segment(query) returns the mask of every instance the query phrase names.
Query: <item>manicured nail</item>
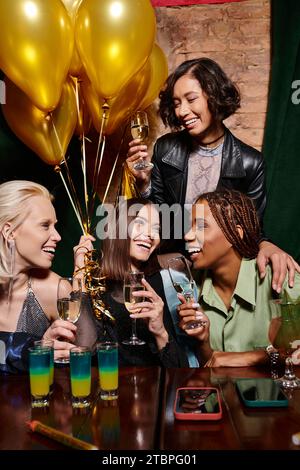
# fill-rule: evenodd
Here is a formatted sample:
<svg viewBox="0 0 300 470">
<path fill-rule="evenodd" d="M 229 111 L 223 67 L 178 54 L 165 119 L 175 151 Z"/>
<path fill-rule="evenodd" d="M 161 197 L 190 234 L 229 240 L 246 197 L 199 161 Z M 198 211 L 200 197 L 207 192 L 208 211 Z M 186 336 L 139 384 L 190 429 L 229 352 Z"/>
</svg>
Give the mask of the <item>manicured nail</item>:
<svg viewBox="0 0 300 470">
<path fill-rule="evenodd" d="M 198 303 L 193 303 L 192 306 L 192 308 L 199 308 L 200 306 L 200 304 Z"/>
</svg>

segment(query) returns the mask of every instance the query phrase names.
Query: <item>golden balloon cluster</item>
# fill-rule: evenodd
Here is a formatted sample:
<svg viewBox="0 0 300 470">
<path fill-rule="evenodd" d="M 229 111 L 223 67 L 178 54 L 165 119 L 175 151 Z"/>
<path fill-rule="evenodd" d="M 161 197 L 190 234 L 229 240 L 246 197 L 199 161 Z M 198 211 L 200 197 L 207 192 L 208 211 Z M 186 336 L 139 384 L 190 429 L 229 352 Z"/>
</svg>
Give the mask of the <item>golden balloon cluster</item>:
<svg viewBox="0 0 300 470">
<path fill-rule="evenodd" d="M 92 250 L 85 253 L 85 261 L 83 270 L 84 274 L 84 280 L 86 289 L 89 294 L 92 301 L 93 310 L 95 315 L 98 320 L 103 318 L 103 316 L 107 316 L 110 320 L 114 321 L 115 320 L 111 313 L 106 307 L 105 303 L 102 298 L 102 297 L 106 290 L 105 279 L 106 281 L 106 276 L 103 275 L 101 267 L 101 262 L 98 250 Z"/>
<path fill-rule="evenodd" d="M 150 0 L 15 0 L 0 2 L 0 69 L 6 74 L 6 102 L 2 107 L 6 121 L 15 134 L 46 163 L 55 167 L 65 163 L 63 172 L 59 172 L 83 232 L 88 234 L 97 190 L 106 136 L 111 134 L 128 121 L 129 117 L 138 109 L 144 109 L 152 103 L 157 96 L 167 76 L 168 70 L 166 58 L 160 47 L 154 43 L 156 28 L 155 13 Z M 73 133 L 78 134 L 82 145 L 83 188 L 85 207 L 81 209 L 77 189 L 73 187 L 65 156 Z M 91 195 L 87 192 L 85 137 L 92 123 L 99 134 L 98 152 L 95 161 Z"/>
</svg>

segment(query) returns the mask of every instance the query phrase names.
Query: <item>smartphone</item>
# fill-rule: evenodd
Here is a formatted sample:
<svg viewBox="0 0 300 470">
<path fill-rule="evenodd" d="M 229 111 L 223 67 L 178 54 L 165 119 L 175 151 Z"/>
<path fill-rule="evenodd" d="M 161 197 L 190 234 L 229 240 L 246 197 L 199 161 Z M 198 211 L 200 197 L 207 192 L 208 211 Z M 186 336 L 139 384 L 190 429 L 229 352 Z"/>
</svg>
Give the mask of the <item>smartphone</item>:
<svg viewBox="0 0 300 470">
<path fill-rule="evenodd" d="M 278 384 L 270 378 L 260 378 L 254 379 L 251 378 L 247 379 L 236 379 L 236 385 L 239 395 L 246 407 L 288 407 L 288 400 L 286 396 Z"/>
<path fill-rule="evenodd" d="M 177 389 L 174 405 L 174 414 L 176 419 L 181 420 L 217 420 L 221 418 L 222 414 L 221 402 L 218 388 L 211 387 L 184 387 Z"/>
</svg>

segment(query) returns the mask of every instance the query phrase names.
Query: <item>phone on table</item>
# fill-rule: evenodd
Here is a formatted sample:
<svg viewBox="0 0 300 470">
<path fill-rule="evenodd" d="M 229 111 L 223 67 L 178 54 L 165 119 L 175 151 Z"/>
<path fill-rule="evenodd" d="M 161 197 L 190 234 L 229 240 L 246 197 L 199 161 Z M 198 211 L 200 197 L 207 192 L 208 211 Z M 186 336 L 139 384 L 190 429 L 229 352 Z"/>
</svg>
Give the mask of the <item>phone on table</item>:
<svg viewBox="0 0 300 470">
<path fill-rule="evenodd" d="M 177 389 L 174 405 L 174 414 L 176 419 L 181 420 L 216 420 L 221 419 L 222 413 L 221 403 L 219 391 L 216 387 L 184 387 Z"/>
<path fill-rule="evenodd" d="M 254 379 L 251 378 L 247 379 L 236 379 L 236 386 L 241 399 L 246 407 L 288 407 L 288 400 L 286 396 L 278 384 L 270 378 L 260 378 Z"/>
</svg>

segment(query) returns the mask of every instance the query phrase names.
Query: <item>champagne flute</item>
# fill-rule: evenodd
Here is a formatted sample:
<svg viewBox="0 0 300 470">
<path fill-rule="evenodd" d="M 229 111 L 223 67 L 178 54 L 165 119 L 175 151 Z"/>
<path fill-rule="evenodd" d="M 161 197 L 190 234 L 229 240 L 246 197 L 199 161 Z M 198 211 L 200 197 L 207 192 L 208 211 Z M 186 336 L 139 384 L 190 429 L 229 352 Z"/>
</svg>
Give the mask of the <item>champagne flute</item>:
<svg viewBox="0 0 300 470">
<path fill-rule="evenodd" d="M 138 138 L 142 140 L 141 141 L 145 140 L 148 136 L 149 128 L 148 119 L 147 115 L 145 111 L 138 111 L 131 117 L 131 134 L 134 140 Z M 134 170 L 143 170 L 154 167 L 151 162 L 147 162 L 142 156 L 134 166 Z"/>
<path fill-rule="evenodd" d="M 300 379 L 296 377 L 293 368 L 293 353 L 297 353 L 297 351 L 300 346 L 300 304 L 299 300 L 289 299 L 290 300 L 279 299 L 270 301 L 272 313 L 272 319 L 269 328 L 269 339 L 274 348 L 285 357 L 285 371 L 284 376 L 276 380 L 284 389 L 291 390 L 298 388 L 300 388 Z"/>
<path fill-rule="evenodd" d="M 133 272 L 133 271 L 126 274 L 124 281 L 123 293 L 124 297 L 124 304 L 127 310 L 130 308 L 133 308 L 135 303 L 143 302 L 144 297 L 133 296 L 133 292 L 144 290 L 145 288 L 141 282 L 144 277 L 144 272 Z M 123 340 L 122 343 L 126 345 L 144 345 L 146 342 L 137 337 L 136 328 L 136 319 L 132 319 L 132 331 L 131 336 L 128 340 Z"/>
<path fill-rule="evenodd" d="M 195 282 L 192 276 L 189 266 L 185 257 L 183 256 L 178 256 L 168 260 L 168 269 L 172 284 L 177 293 L 182 294 L 187 302 L 195 302 Z M 191 321 L 187 324 L 187 329 L 194 329 L 204 325 L 206 322 L 199 320 Z"/>
<path fill-rule="evenodd" d="M 82 290 L 81 279 L 74 277 L 63 277 L 59 279 L 57 294 L 57 308 L 59 316 L 62 320 L 69 321 L 72 323 L 76 323 L 79 318 L 80 314 L 82 295 Z M 68 363 L 70 359 L 66 358 L 58 358 L 54 361 L 57 363 Z"/>
</svg>

